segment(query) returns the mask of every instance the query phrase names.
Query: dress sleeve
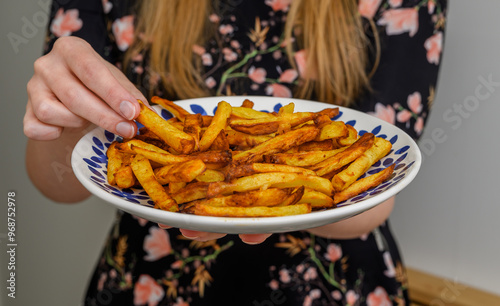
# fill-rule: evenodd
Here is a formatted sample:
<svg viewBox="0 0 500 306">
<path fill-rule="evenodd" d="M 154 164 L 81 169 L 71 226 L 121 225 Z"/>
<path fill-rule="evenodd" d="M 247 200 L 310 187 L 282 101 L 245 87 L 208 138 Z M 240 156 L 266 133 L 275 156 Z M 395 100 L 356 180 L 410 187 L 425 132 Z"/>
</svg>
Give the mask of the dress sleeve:
<svg viewBox="0 0 500 306">
<path fill-rule="evenodd" d="M 122 0 L 54 0 L 52 3 L 44 49 L 44 53 L 48 53 L 57 39 L 64 36 L 74 36 L 82 38 L 86 41 L 105 59 L 114 64 L 118 64 L 121 60 L 124 52 L 131 43 L 133 36 L 133 22 L 134 18 L 132 14 L 133 5 L 132 1 Z"/>
<path fill-rule="evenodd" d="M 361 14 L 377 29 L 381 50 L 380 61 L 372 79 L 372 91 L 364 95 L 354 107 L 385 120 L 398 126 L 415 139 L 419 138 L 422 134 L 434 100 L 443 48 L 447 6 L 447 0 L 424 0 L 382 1 L 378 7 L 363 6 L 363 3 L 373 3 L 377 1 L 365 1 L 361 0 L 359 8 Z"/>
</svg>

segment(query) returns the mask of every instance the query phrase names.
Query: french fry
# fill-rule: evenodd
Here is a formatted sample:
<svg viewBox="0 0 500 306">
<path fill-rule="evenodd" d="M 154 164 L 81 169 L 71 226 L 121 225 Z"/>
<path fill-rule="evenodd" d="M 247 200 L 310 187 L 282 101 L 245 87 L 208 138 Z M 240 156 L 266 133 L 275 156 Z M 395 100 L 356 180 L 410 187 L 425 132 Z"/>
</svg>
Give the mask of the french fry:
<svg viewBox="0 0 500 306">
<path fill-rule="evenodd" d="M 130 165 L 126 165 L 128 166 L 124 166 L 117 171 L 114 175 L 115 181 L 115 185 L 123 189 L 135 187 L 137 183 L 137 180 L 134 174 Z"/>
<path fill-rule="evenodd" d="M 199 151 L 199 143 L 201 136 L 203 123 L 203 119 L 201 114 L 187 114 L 186 116 L 185 114 L 184 126 L 183 131 L 192 136 L 195 142 L 195 147 L 194 151 Z"/>
<path fill-rule="evenodd" d="M 204 132 L 199 144 L 200 146 L 200 151 L 204 151 L 208 150 L 221 131 L 224 130 L 227 125 L 227 121 L 232 111 L 232 108 L 230 104 L 224 101 L 220 101 L 218 105 L 216 112 L 210 124 L 205 132 Z"/>
<path fill-rule="evenodd" d="M 225 180 L 225 176 L 223 172 L 216 170 L 210 169 L 206 169 L 204 172 L 196 177 L 196 181 L 201 182 L 208 182 L 206 183 L 213 182 L 223 181 Z"/>
<path fill-rule="evenodd" d="M 348 135 L 348 129 L 346 125 L 342 122 L 338 121 L 331 121 L 329 124 L 322 126 L 318 137 L 314 140 L 319 141 L 323 141 L 323 140 L 339 138 L 344 137 Z"/>
<path fill-rule="evenodd" d="M 254 102 L 250 101 L 252 100 L 246 99 L 242 102 L 242 107 L 247 108 L 248 108 L 252 109 L 254 105 Z"/>
<path fill-rule="evenodd" d="M 358 134 L 355 128 L 350 125 L 346 125 L 347 131 L 348 129 L 348 134 L 344 137 L 338 138 L 340 139 L 336 139 L 336 142 L 341 146 L 348 146 L 355 142 L 357 140 L 358 136 Z"/>
<path fill-rule="evenodd" d="M 209 151 L 226 151 L 230 149 L 229 141 L 228 141 L 225 130 L 221 130 L 218 135 L 210 146 Z"/>
<path fill-rule="evenodd" d="M 115 175 L 117 171 L 121 168 L 123 163 L 124 153 L 120 152 L 115 146 L 119 143 L 115 141 L 113 142 L 112 142 L 108 149 L 106 153 L 108 159 L 107 168 L 107 180 L 110 185 L 114 185 L 116 184 Z"/>
<path fill-rule="evenodd" d="M 253 163 L 244 165 L 231 167 L 227 171 L 226 176 L 226 180 L 229 181 L 236 178 L 252 175 L 258 173 L 276 172 L 291 173 L 296 173 L 304 175 L 312 175 L 316 176 L 316 173 L 313 171 L 308 169 L 286 165 L 277 164 L 259 163 Z"/>
<path fill-rule="evenodd" d="M 376 173 L 358 180 L 353 183 L 348 187 L 341 191 L 334 194 L 334 203 L 337 204 L 342 202 L 372 188 L 377 186 L 388 179 L 389 179 L 393 172 L 395 165 L 393 164 L 388 167 Z"/>
<path fill-rule="evenodd" d="M 157 96 L 153 96 L 151 99 L 151 102 L 155 103 L 160 105 L 171 113 L 176 118 L 183 122 L 185 121 L 186 117 L 190 115 L 185 109 L 177 105 L 171 101 L 166 99 L 161 98 Z"/>
<path fill-rule="evenodd" d="M 375 137 L 372 133 L 366 133 L 354 143 L 350 146 L 341 152 L 328 158 L 310 168 L 315 171 L 318 176 L 322 176 L 333 171 L 337 170 L 350 163 L 356 159 L 360 156 L 373 145 Z"/>
<path fill-rule="evenodd" d="M 294 198 L 298 197 L 294 194 L 295 188 L 269 188 L 265 190 L 255 190 L 233 194 L 225 196 L 220 196 L 196 201 L 196 204 L 202 204 L 221 207 L 226 206 L 252 207 L 253 206 L 274 206 L 279 205 L 292 196 Z M 300 194 L 299 200 L 302 195 Z"/>
<path fill-rule="evenodd" d="M 314 190 L 310 188 L 305 188 L 304 193 L 301 199 L 297 202 L 298 204 L 307 203 L 311 204 L 312 209 L 314 210 L 327 208 L 331 208 L 336 206 L 332 197 L 328 196 L 323 193 Z"/>
<path fill-rule="evenodd" d="M 237 165 L 255 162 L 259 162 L 263 160 L 263 154 L 271 154 L 285 151 L 294 146 L 297 146 L 309 141 L 315 139 L 320 130 L 313 126 L 309 126 L 307 127 L 303 127 L 275 137 L 248 150 L 237 154 L 233 156 L 233 162 Z"/>
<path fill-rule="evenodd" d="M 166 166 L 160 168 L 154 169 L 154 173 L 157 180 L 161 185 L 165 185 L 172 182 L 183 182 L 187 183 L 192 181 L 198 176 L 202 174 L 206 169 L 206 165 L 199 159 L 193 159 L 195 160 L 188 161 L 184 163 L 180 163 Z"/>
<path fill-rule="evenodd" d="M 306 151 L 294 153 L 278 153 L 264 156 L 264 161 L 267 163 L 284 164 L 292 166 L 301 167 L 309 167 L 317 164 L 328 158 L 337 154 L 348 148 L 344 147 L 339 149 L 334 150 L 322 151 Z"/>
<path fill-rule="evenodd" d="M 171 194 L 171 196 L 175 201 L 176 203 L 181 204 L 205 198 L 207 197 L 207 193 L 208 187 L 210 183 L 202 182 L 191 182 L 181 189 L 176 192 Z"/>
<path fill-rule="evenodd" d="M 198 215 L 226 217 L 272 217 L 294 215 L 305 214 L 311 212 L 311 204 L 299 204 L 286 206 L 268 207 L 256 206 L 258 207 L 219 207 L 202 204 L 195 204 L 194 213 Z"/>
<path fill-rule="evenodd" d="M 167 144 L 173 148 L 174 150 L 183 154 L 189 154 L 194 150 L 195 144 L 193 137 L 183 132 L 176 128 L 142 103 L 141 101 L 140 104 L 141 110 L 136 120 L 142 124 L 163 140 Z"/>
<path fill-rule="evenodd" d="M 227 137 L 228 142 L 230 146 L 234 147 L 245 148 L 251 148 L 268 140 L 272 138 L 272 136 L 266 135 L 253 135 L 240 132 L 231 129 L 226 131 Z"/>
<path fill-rule="evenodd" d="M 220 195 L 227 195 L 236 192 L 243 192 L 253 190 L 269 188 L 273 187 L 282 188 L 298 187 L 303 186 L 308 187 L 314 190 L 319 191 L 331 197 L 333 193 L 333 188 L 331 183 L 329 180 L 316 176 L 310 176 L 294 173 L 271 172 L 269 173 L 260 173 L 239 178 L 229 182 L 217 182 L 209 183 L 207 193 L 208 198 L 214 197 Z"/>
<path fill-rule="evenodd" d="M 144 156 L 140 155 L 136 155 L 133 159 L 131 165 L 133 172 L 142 186 L 146 192 L 151 198 L 155 204 L 155 208 L 174 212 L 178 211 L 178 206 L 176 202 L 170 197 L 164 189 L 162 185 L 156 180 L 153 170 L 148 160 Z"/>
<path fill-rule="evenodd" d="M 389 153 L 393 145 L 388 141 L 382 138 L 376 137 L 373 145 L 354 161 L 345 169 L 337 174 L 332 178 L 332 185 L 336 192 L 339 192 L 348 187 L 353 183 L 364 173 L 376 162 L 383 157 Z"/>
</svg>

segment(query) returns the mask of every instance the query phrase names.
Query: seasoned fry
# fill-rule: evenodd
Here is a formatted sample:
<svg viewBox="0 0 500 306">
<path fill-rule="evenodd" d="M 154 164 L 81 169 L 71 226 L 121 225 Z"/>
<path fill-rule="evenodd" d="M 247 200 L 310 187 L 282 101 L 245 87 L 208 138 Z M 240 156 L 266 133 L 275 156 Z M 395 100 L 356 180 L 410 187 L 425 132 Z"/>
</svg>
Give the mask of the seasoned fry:
<svg viewBox="0 0 500 306">
<path fill-rule="evenodd" d="M 206 165 L 199 159 L 193 159 L 195 160 L 188 161 L 184 163 L 180 163 L 166 166 L 160 168 L 154 169 L 154 173 L 156 178 L 161 185 L 165 185 L 172 182 L 183 182 L 187 183 L 192 181 L 198 176 L 202 174 L 206 169 Z"/>
<path fill-rule="evenodd" d="M 204 172 L 196 177 L 196 181 L 201 182 L 208 182 L 206 183 L 213 182 L 223 181 L 225 180 L 225 176 L 223 172 L 217 170 L 207 169 Z"/>
<path fill-rule="evenodd" d="M 124 153 L 120 152 L 115 146 L 119 143 L 115 141 L 113 142 L 112 142 L 108 149 L 106 153 L 108 159 L 107 170 L 107 178 L 108 182 L 111 186 L 116 184 L 115 175 L 117 171 L 121 168 L 123 163 Z"/>
<path fill-rule="evenodd" d="M 199 151 L 199 143 L 201 136 L 202 129 L 203 123 L 203 118 L 201 114 L 187 114 L 185 117 L 183 131 L 192 136 L 195 142 L 195 147 L 194 151 Z"/>
<path fill-rule="evenodd" d="M 258 173 L 277 172 L 292 173 L 296 173 L 304 175 L 317 175 L 314 171 L 308 169 L 286 165 L 275 164 L 263 163 L 254 163 L 238 166 L 230 167 L 226 174 L 226 180 L 229 181 L 236 178 L 252 175 Z"/>
<path fill-rule="evenodd" d="M 281 204 L 291 196 L 296 197 L 294 194 L 295 188 L 269 188 L 265 190 L 255 190 L 233 194 L 225 196 L 220 196 L 196 201 L 196 204 L 202 204 L 221 207 L 226 206 L 253 207 L 251 206 L 275 206 Z"/>
<path fill-rule="evenodd" d="M 187 203 L 192 201 L 201 199 L 206 198 L 208 189 L 209 183 L 203 182 L 193 182 L 188 184 L 183 188 L 174 193 L 171 194 L 171 197 L 179 204 Z"/>
<path fill-rule="evenodd" d="M 194 150 L 195 144 L 193 137 L 179 130 L 162 118 L 157 114 L 139 101 L 141 109 L 140 113 L 136 120 L 142 124 L 163 140 L 167 144 L 173 148 L 174 150 L 183 154 L 189 154 Z"/>
<path fill-rule="evenodd" d="M 151 102 L 155 103 L 160 105 L 174 115 L 174 117 L 178 119 L 183 122 L 185 121 L 186 117 L 190 115 L 186 110 L 172 102 L 172 101 L 155 96 L 151 97 Z"/>
<path fill-rule="evenodd" d="M 151 198 L 155 204 L 155 208 L 174 212 L 178 211 L 178 206 L 176 202 L 167 194 L 163 187 L 156 179 L 152 168 L 148 160 L 143 155 L 138 154 L 132 159 L 131 167 L 135 175 L 140 183 L 143 187 L 146 192 Z"/>
<path fill-rule="evenodd" d="M 350 185 L 350 186 L 339 192 L 335 193 L 334 198 L 334 203 L 337 204 L 357 195 L 374 187 L 389 179 L 393 172 L 395 164 L 392 165 L 376 173 L 358 180 Z"/>
<path fill-rule="evenodd" d="M 372 146 L 367 150 L 358 158 L 354 161 L 345 169 L 339 173 L 335 175 L 332 179 L 332 184 L 336 192 L 339 192 L 346 188 L 352 184 L 376 162 L 383 157 L 388 154 L 392 146 L 390 142 L 382 138 L 376 137 L 374 142 Z"/>
<path fill-rule="evenodd" d="M 137 184 L 137 180 L 134 174 L 130 165 L 126 165 L 128 166 L 124 166 L 117 171 L 114 175 L 115 181 L 115 185 L 119 187 L 124 189 L 133 187 Z"/>
<path fill-rule="evenodd" d="M 204 132 L 199 144 L 200 146 L 200 151 L 204 151 L 208 150 L 221 131 L 224 130 L 227 125 L 227 121 L 232 111 L 232 108 L 230 104 L 224 101 L 220 101 L 218 105 L 216 112 L 210 124 L 205 132 Z"/>
<path fill-rule="evenodd" d="M 227 137 L 228 142 L 230 146 L 234 147 L 243 148 L 251 148 L 268 140 L 272 138 L 272 136 L 266 135 L 253 135 L 240 132 L 231 129 L 226 131 Z"/>
<path fill-rule="evenodd" d="M 328 196 L 323 193 L 314 190 L 310 188 L 305 188 L 304 193 L 302 197 L 297 203 L 301 204 L 304 203 L 310 203 L 313 210 L 317 209 L 330 208 L 331 208 L 336 206 L 332 197 Z"/>
<path fill-rule="evenodd" d="M 374 135 L 370 133 L 365 133 L 361 138 L 346 149 L 339 153 L 311 167 L 311 169 L 315 171 L 318 176 L 322 176 L 333 171 L 337 170 L 350 163 L 356 159 L 360 156 L 373 145 L 374 141 Z"/>
<path fill-rule="evenodd" d="M 318 164 L 318 163 L 347 149 L 347 147 L 344 147 L 336 150 L 322 151 L 308 151 L 292 153 L 278 153 L 264 156 L 264 161 L 267 163 L 284 164 L 292 166 L 301 167 L 309 167 Z"/>
<path fill-rule="evenodd" d="M 196 204 L 195 206 L 194 213 L 200 215 L 226 217 L 272 217 L 292 215 L 305 214 L 311 212 L 311 204 L 299 204 L 286 206 L 268 207 L 256 206 L 258 207 L 220 207 L 202 204 Z"/>
<path fill-rule="evenodd" d="M 275 137 L 270 139 L 265 142 L 258 145 L 249 150 L 237 154 L 233 156 L 233 162 L 237 165 L 245 164 L 246 163 L 259 162 L 263 160 L 263 154 L 271 154 L 285 151 L 294 146 L 297 146 L 308 141 L 315 139 L 320 130 L 313 126 L 307 126 Z"/>
<path fill-rule="evenodd" d="M 271 172 L 269 173 L 260 173 L 239 178 L 229 182 L 218 182 L 210 183 L 208 187 L 207 196 L 209 198 L 221 195 L 227 195 L 236 192 L 242 192 L 259 189 L 273 187 L 284 188 L 304 186 L 321 192 L 329 196 L 333 195 L 333 188 L 331 183 L 329 180 L 316 176 L 310 176 L 294 173 Z"/>
</svg>

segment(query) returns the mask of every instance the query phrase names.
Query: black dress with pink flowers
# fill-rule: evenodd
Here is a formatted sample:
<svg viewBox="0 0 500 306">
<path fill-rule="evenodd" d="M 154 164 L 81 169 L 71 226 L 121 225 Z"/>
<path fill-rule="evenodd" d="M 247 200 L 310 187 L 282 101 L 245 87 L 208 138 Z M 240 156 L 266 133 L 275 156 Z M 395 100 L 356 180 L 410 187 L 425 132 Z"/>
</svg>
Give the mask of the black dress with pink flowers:
<svg viewBox="0 0 500 306">
<path fill-rule="evenodd" d="M 253 246 L 242 243 L 237 236 L 229 235 L 221 239 L 205 242 L 196 242 L 186 239 L 176 229 L 162 230 L 155 224 L 129 214 L 119 212 L 91 279 L 84 301 L 85 305 L 373 305 L 409 304 L 404 266 L 388 223 L 354 240 L 328 240 L 303 231 L 273 235 L 262 244 Z M 373 91 L 362 95 L 352 107 L 395 124 L 417 140 L 421 136 L 434 99 L 443 43 L 446 18 L 446 0 L 358 0 L 359 13 L 365 18 L 367 37 L 373 38 L 373 23 L 378 31 L 382 51 L 378 67 L 371 80 Z M 281 43 L 284 23 L 291 0 L 221 0 L 210 19 L 218 28 L 218 35 L 203 46 L 193 46 L 194 54 L 200 57 L 205 69 L 202 75 L 213 95 L 237 94 L 291 97 L 299 74 L 289 64 Z M 57 37 L 72 35 L 84 38 L 106 59 L 118 66 L 133 39 L 135 0 L 88 0 L 54 1 L 45 50 L 49 51 Z M 144 92 L 163 96 L 158 76 L 149 70 L 147 54 L 135 54 L 127 76 Z M 257 25 L 268 30 L 260 42 L 249 34 Z"/>
</svg>

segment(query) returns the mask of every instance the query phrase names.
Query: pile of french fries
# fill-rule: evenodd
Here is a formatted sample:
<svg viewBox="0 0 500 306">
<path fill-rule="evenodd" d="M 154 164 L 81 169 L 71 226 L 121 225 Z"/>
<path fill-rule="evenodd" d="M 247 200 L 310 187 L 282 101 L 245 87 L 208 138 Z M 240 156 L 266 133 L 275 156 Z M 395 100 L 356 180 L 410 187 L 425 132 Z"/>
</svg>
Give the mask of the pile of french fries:
<svg viewBox="0 0 500 306">
<path fill-rule="evenodd" d="M 232 106 L 224 101 L 219 102 L 214 116 L 191 114 L 174 102 L 154 96 L 150 102 L 158 104 L 173 114 L 173 118 L 166 120 L 140 101 L 141 111 L 136 120 L 144 126 L 134 138 L 112 142 L 107 151 L 108 162 L 107 169 L 108 183 L 122 188 L 143 188 L 153 201 L 157 209 L 200 215 L 232 217 L 269 217 L 302 214 L 317 210 L 334 208 L 337 204 L 376 186 L 389 178 L 394 170 L 394 164 L 375 174 L 359 179 L 373 164 L 390 152 L 392 146 L 389 141 L 366 132 L 361 137 L 353 127 L 342 122 L 332 120 L 338 113 L 338 108 L 328 108 L 318 112 L 295 112 L 293 102 L 282 107 L 277 114 L 253 110 L 254 103 L 246 98 L 240 106 Z"/>
</svg>

